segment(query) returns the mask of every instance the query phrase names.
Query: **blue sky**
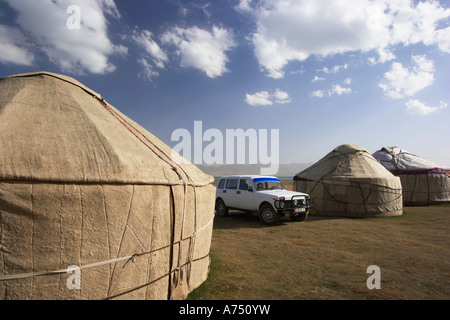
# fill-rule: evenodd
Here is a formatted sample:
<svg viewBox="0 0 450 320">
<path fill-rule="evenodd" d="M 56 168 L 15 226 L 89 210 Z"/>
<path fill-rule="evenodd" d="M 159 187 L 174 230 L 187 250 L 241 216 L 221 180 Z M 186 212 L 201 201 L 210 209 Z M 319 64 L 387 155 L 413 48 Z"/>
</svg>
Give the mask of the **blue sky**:
<svg viewBox="0 0 450 320">
<path fill-rule="evenodd" d="M 358 144 L 372 153 L 384 146 L 397 146 L 444 166 L 450 167 L 450 86 L 450 5 L 448 1 L 369 0 L 327 1 L 217 0 L 213 1 L 75 0 L 0 0 L 0 76 L 43 70 L 71 76 L 103 95 L 107 101 L 172 147 L 179 143 L 171 140 L 172 132 L 181 127 L 193 132 L 194 121 L 202 121 L 203 129 L 216 128 L 225 133 L 225 129 L 278 129 L 280 137 L 280 163 L 315 162 L 337 146 L 346 143 Z"/>
</svg>

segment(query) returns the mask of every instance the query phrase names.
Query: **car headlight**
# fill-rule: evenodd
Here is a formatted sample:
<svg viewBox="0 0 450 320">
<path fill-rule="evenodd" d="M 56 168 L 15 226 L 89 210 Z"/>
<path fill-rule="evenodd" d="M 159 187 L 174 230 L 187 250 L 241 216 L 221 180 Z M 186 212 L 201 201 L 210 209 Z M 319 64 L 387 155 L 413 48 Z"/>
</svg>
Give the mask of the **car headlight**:
<svg viewBox="0 0 450 320">
<path fill-rule="evenodd" d="M 282 200 L 275 200 L 274 203 L 275 208 L 280 209 L 284 209 L 285 207 L 285 202 Z"/>
</svg>

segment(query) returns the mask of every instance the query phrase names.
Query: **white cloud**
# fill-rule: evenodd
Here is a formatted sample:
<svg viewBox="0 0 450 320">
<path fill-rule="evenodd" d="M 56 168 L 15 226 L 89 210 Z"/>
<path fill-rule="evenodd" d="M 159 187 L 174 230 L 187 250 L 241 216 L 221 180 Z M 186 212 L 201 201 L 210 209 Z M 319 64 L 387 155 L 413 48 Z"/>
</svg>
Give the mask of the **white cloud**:
<svg viewBox="0 0 450 320">
<path fill-rule="evenodd" d="M 442 51 L 441 45 L 449 44 L 448 39 L 440 39 L 438 35 L 445 31 L 439 28 L 439 21 L 446 19 L 450 16 L 450 10 L 440 5 L 439 1 L 428 1 L 420 2 L 414 7 L 412 1 L 402 0 L 397 0 L 389 3 L 388 7 L 394 16 L 390 31 L 391 35 L 391 42 L 396 43 L 402 43 L 406 45 L 413 44 L 421 42 L 426 45 L 430 45 L 437 44 Z"/>
<path fill-rule="evenodd" d="M 151 58 L 155 65 L 159 68 L 164 68 L 164 65 L 168 60 L 166 53 L 162 51 L 160 47 L 152 38 L 152 34 L 149 30 L 144 30 L 140 32 L 135 31 L 132 36 L 132 38 L 138 45 L 144 49 L 147 55 Z"/>
<path fill-rule="evenodd" d="M 447 27 L 447 28 L 436 31 L 435 36 L 436 41 L 440 50 L 447 53 L 450 53 L 450 27 Z"/>
<path fill-rule="evenodd" d="M 258 106 L 271 105 L 273 104 L 271 100 L 270 99 L 270 94 L 266 91 L 261 91 L 254 94 L 246 94 L 246 103 L 252 106 Z"/>
<path fill-rule="evenodd" d="M 114 45 L 114 49 L 115 53 L 119 55 L 124 56 L 124 57 L 128 55 L 128 47 L 126 47 L 122 45 Z"/>
<path fill-rule="evenodd" d="M 297 74 L 301 74 L 305 73 L 305 69 L 302 67 L 304 66 L 300 67 L 301 68 L 296 70 L 290 71 L 291 76 L 292 75 Z"/>
<path fill-rule="evenodd" d="M 76 73 L 82 73 L 86 71 L 99 74 L 115 71 L 115 66 L 108 61 L 109 56 L 115 53 L 124 53 L 124 46 L 116 46 L 108 39 L 106 14 L 118 19 L 120 15 L 113 0 L 80 0 L 76 2 L 80 14 L 79 29 L 72 29 L 68 27 L 68 19 L 76 17 L 66 11 L 74 2 L 70 0 L 52 1 L 42 1 L 24 0 L 20 1 L 5 0 L 18 14 L 16 21 L 19 27 L 30 37 L 29 42 L 34 43 L 33 50 L 40 50 L 45 53 L 52 62 L 56 64 L 64 71 Z"/>
<path fill-rule="evenodd" d="M 96 0 L 104 12 L 114 17 L 115 18 L 119 19 L 121 16 L 115 4 L 114 0 Z M 77 0 L 79 1 L 81 0 Z"/>
<path fill-rule="evenodd" d="M 411 99 L 407 102 L 406 103 L 407 111 L 411 113 L 411 114 L 422 115 L 426 115 L 437 111 L 443 109 L 447 107 L 447 103 L 440 101 L 438 106 L 432 107 L 428 106 L 425 104 L 417 100 L 413 100 Z"/>
<path fill-rule="evenodd" d="M 272 105 L 274 102 L 280 104 L 290 103 L 293 100 L 289 96 L 287 92 L 281 91 L 280 89 L 276 89 L 275 93 L 271 94 L 266 91 L 260 91 L 253 94 L 246 94 L 246 100 L 245 98 L 246 103 L 252 106 L 261 106 Z"/>
<path fill-rule="evenodd" d="M 159 71 L 155 71 L 155 69 L 151 63 L 145 58 L 141 58 L 139 59 L 138 60 L 139 65 L 140 64 L 142 68 L 140 74 L 139 72 L 138 77 L 143 79 L 146 80 L 151 80 L 159 75 Z"/>
<path fill-rule="evenodd" d="M 323 72 L 327 74 L 331 74 L 331 73 L 335 74 L 339 72 L 341 69 L 345 69 L 344 70 L 348 68 L 348 64 L 343 64 L 345 65 L 337 65 L 333 67 L 330 69 L 327 67 L 322 67 L 324 68 L 317 70 Z"/>
<path fill-rule="evenodd" d="M 0 49 L 0 62 L 3 63 L 8 64 L 8 63 L 27 66 L 31 66 L 34 61 L 34 56 L 26 46 L 26 38 L 20 30 L 16 28 L 12 28 L 4 25 L 0 25 L 0 40 L 1 44 Z"/>
<path fill-rule="evenodd" d="M 249 3 L 253 0 L 240 0 L 240 2 L 236 7 L 237 10 L 244 12 L 250 12 L 252 10 Z"/>
<path fill-rule="evenodd" d="M 368 58 L 369 63 L 372 65 L 374 65 L 387 62 L 392 60 L 396 58 L 396 56 L 389 50 L 385 48 L 379 48 L 375 51 L 378 53 L 378 58 L 372 57 Z"/>
<path fill-rule="evenodd" d="M 379 83 L 379 87 L 383 89 L 384 93 L 387 98 L 396 99 L 414 95 L 415 93 L 432 84 L 434 80 L 434 64 L 432 60 L 428 60 L 425 56 L 422 55 L 418 56 L 412 56 L 413 67 L 411 71 L 406 68 L 404 68 L 402 64 L 398 62 L 394 62 L 391 67 L 390 71 L 386 72 L 384 75 L 385 82 Z"/>
<path fill-rule="evenodd" d="M 169 60 L 166 54 L 160 47 L 153 39 L 151 31 L 145 30 L 139 31 L 135 30 L 131 36 L 131 39 L 141 47 L 144 51 L 143 57 L 138 59 L 138 63 L 140 64 L 142 68 L 139 77 L 147 80 L 151 80 L 160 74 L 156 69 L 163 69 L 165 65 Z"/>
<path fill-rule="evenodd" d="M 324 91 L 322 90 L 317 90 L 310 93 L 311 98 L 312 97 L 316 97 L 321 98 L 324 96 Z"/>
<path fill-rule="evenodd" d="M 328 90 L 328 94 L 330 97 L 336 94 L 339 95 L 348 94 L 352 93 L 352 89 L 347 87 L 342 87 L 338 84 L 333 84 L 331 90 Z"/>
<path fill-rule="evenodd" d="M 319 77 L 316 75 L 315 76 L 311 81 L 313 83 L 318 81 L 322 81 L 326 79 Z"/>
<path fill-rule="evenodd" d="M 440 5 L 438 1 L 416 2 L 409 0 L 349 0 L 345 1 L 307 0 L 264 0 L 258 1 L 242 0 L 237 7 L 238 11 L 249 16 L 255 20 L 256 30 L 251 39 L 254 46 L 254 52 L 262 69 L 270 78 L 282 78 L 284 74 L 283 68 L 291 61 L 302 61 L 313 55 L 324 57 L 336 54 L 359 51 L 364 52 L 376 51 L 378 58 L 373 58 L 371 63 L 379 63 L 392 60 L 394 56 L 389 49 L 398 44 L 407 46 L 412 44 L 421 43 L 425 45 L 435 45 L 444 52 L 450 52 L 450 28 L 441 29 L 440 22 L 450 17 L 450 10 Z"/>
<path fill-rule="evenodd" d="M 278 103 L 282 104 L 289 103 L 292 101 L 289 96 L 287 92 L 281 91 L 280 89 L 276 89 L 274 96 L 276 100 L 275 102 Z"/>
<path fill-rule="evenodd" d="M 349 87 L 342 87 L 341 85 L 337 84 L 333 84 L 329 90 L 317 90 L 310 93 L 311 98 L 312 97 L 321 98 L 325 96 L 326 93 L 330 97 L 331 97 L 335 95 L 339 95 L 348 94 L 352 93 L 354 91 Z M 353 80 L 350 78 L 346 78 L 343 82 L 343 84 L 348 86 L 351 85 L 351 84 Z"/>
<path fill-rule="evenodd" d="M 178 11 L 183 17 L 186 17 L 190 15 L 196 15 L 196 16 L 200 13 L 202 13 L 205 17 L 210 18 L 211 16 L 210 8 L 211 4 L 210 3 L 202 4 L 200 2 L 196 2 L 180 1 L 180 3 L 178 3 L 179 8 Z"/>
<path fill-rule="evenodd" d="M 228 71 L 226 65 L 228 58 L 225 52 L 229 50 L 236 45 L 233 39 L 231 32 L 225 29 L 214 26 L 211 32 L 195 27 L 188 28 L 184 29 L 177 26 L 171 30 L 163 34 L 162 38 L 163 42 L 174 44 L 177 48 L 177 53 L 181 58 L 181 65 L 184 67 L 193 67 L 203 71 L 211 78 L 215 78 Z"/>
</svg>

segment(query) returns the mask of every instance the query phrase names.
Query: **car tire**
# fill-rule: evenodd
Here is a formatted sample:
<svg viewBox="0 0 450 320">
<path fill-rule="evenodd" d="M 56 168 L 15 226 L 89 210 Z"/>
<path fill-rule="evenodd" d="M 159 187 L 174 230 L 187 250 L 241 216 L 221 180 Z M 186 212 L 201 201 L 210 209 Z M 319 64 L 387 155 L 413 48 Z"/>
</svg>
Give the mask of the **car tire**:
<svg viewBox="0 0 450 320">
<path fill-rule="evenodd" d="M 216 202 L 215 210 L 216 210 L 218 216 L 222 217 L 226 217 L 228 214 L 228 209 L 222 199 L 218 199 Z"/>
<path fill-rule="evenodd" d="M 266 225 L 277 225 L 280 217 L 270 204 L 265 204 L 260 207 L 259 213 L 259 217 L 261 222 Z"/>
<path fill-rule="evenodd" d="M 290 217 L 292 221 L 304 221 L 307 217 L 307 213 L 303 212 L 304 213 L 300 213 L 297 215 L 291 215 Z"/>
</svg>

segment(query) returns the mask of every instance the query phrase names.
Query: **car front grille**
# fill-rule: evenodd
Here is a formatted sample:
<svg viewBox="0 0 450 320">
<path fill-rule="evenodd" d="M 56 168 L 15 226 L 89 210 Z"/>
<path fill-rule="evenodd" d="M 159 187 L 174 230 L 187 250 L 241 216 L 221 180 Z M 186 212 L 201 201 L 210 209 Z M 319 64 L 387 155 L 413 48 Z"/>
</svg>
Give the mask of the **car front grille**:
<svg viewBox="0 0 450 320">
<path fill-rule="evenodd" d="M 287 200 L 283 203 L 285 203 L 285 209 L 291 209 L 295 207 L 304 207 L 306 205 L 306 201 L 303 199 L 299 199 L 297 200 Z"/>
</svg>

